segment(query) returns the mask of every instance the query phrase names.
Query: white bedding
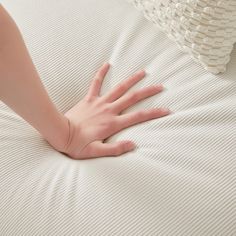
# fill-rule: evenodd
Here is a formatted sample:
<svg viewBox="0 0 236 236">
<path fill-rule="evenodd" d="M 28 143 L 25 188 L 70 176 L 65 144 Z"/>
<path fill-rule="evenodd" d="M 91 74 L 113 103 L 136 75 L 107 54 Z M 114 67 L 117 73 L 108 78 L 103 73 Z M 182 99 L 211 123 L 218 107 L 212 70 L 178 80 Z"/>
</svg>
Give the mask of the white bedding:
<svg viewBox="0 0 236 236">
<path fill-rule="evenodd" d="M 111 62 L 111 68 L 104 81 L 102 95 L 140 69 L 147 70 L 147 76 L 130 90 L 134 90 L 154 84 L 161 83 L 166 87 L 165 91 L 140 102 L 123 113 L 156 107 L 169 107 L 174 114 L 130 127 L 110 137 L 107 141 L 132 140 L 137 144 L 137 149 L 118 157 L 106 157 L 88 160 L 73 160 L 53 149 L 34 128 L 0 101 L 0 235 L 187 235 L 236 235 L 236 91 L 236 48 L 232 54 L 232 61 L 228 64 L 227 72 L 216 76 L 209 73 L 184 53 L 159 30 L 153 31 L 153 24 L 124 0 L 70 0 L 39 0 L 3 0 L 2 3 L 16 21 L 23 35 L 42 80 L 51 98 L 61 112 L 65 112 L 83 98 L 97 69 L 106 61 Z"/>
</svg>

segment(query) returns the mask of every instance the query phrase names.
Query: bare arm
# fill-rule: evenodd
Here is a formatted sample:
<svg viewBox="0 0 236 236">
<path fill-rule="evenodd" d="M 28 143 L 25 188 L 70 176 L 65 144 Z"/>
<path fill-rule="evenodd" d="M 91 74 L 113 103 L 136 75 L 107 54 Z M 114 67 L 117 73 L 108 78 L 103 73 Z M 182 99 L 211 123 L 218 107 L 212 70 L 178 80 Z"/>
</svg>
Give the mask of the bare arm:
<svg viewBox="0 0 236 236">
<path fill-rule="evenodd" d="M 67 118 L 58 111 L 50 99 L 42 83 L 30 57 L 18 28 L 13 20 L 0 3 L 0 99 L 7 105 L 22 117 L 41 133 L 46 140 L 59 149 L 67 142 L 69 131 Z"/>
<path fill-rule="evenodd" d="M 111 143 L 105 143 L 104 140 L 116 133 L 130 126 L 146 121 L 168 115 L 170 112 L 165 109 L 159 109 L 143 110 L 127 114 L 121 115 L 122 111 L 141 100 L 154 95 L 162 91 L 163 87 L 160 85 L 156 85 L 141 89 L 140 91 L 133 91 L 127 94 L 128 90 L 145 76 L 145 71 L 142 70 L 119 84 L 105 95 L 101 96 L 100 91 L 103 81 L 110 66 L 109 63 L 105 63 L 97 72 L 91 84 L 87 95 L 64 114 L 60 114 L 50 99 L 41 81 L 28 52 L 18 28 L 13 20 L 0 4 L 0 99 L 41 133 L 44 138 L 57 150 L 65 154 L 74 159 L 84 159 L 107 156 L 118 156 L 133 149 L 135 145 L 132 141 L 128 140 Z"/>
</svg>

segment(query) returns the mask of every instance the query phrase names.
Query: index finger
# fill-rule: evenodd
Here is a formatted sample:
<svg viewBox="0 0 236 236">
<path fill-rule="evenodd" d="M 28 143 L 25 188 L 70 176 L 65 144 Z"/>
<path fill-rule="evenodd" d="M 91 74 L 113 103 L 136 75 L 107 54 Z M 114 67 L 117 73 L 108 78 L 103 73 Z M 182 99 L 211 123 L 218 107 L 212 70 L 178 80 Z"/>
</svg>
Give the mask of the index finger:
<svg viewBox="0 0 236 236">
<path fill-rule="evenodd" d="M 110 66 L 111 65 L 107 62 L 103 64 L 96 73 L 94 77 L 94 79 L 93 79 L 88 92 L 87 95 L 88 97 L 99 96 L 103 80 L 107 73 Z"/>
</svg>

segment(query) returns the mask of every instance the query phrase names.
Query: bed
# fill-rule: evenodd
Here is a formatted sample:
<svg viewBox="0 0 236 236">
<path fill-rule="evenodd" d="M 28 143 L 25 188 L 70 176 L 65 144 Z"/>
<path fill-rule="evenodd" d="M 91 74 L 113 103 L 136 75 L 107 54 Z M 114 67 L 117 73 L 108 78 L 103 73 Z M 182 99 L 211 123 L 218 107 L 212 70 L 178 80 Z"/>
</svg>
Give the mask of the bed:
<svg viewBox="0 0 236 236">
<path fill-rule="evenodd" d="M 132 126 L 108 138 L 107 143 L 122 140 L 132 140 L 137 146 L 135 150 L 116 157 L 105 157 L 86 160 L 74 160 L 52 148 L 34 128 L 0 101 L 0 235 L 187 235 L 236 235 L 236 65 L 236 48 L 234 48 L 226 72 L 216 75 L 209 73 L 182 51 L 162 32 L 146 19 L 125 0 L 92 0 L 70 1 L 22 0 L 17 2 L 12 0 L 2 0 L 3 5 L 15 20 L 21 31 L 41 79 L 51 98 L 61 112 L 65 112 L 85 96 L 95 72 L 106 61 L 110 63 L 111 67 L 104 81 L 102 89 L 102 95 L 140 69 L 145 69 L 147 74 L 145 78 L 129 90 L 136 90 L 154 84 L 162 83 L 166 90 L 142 101 L 127 109 L 123 113 L 158 107 L 168 107 L 173 111 L 171 115 Z"/>
</svg>

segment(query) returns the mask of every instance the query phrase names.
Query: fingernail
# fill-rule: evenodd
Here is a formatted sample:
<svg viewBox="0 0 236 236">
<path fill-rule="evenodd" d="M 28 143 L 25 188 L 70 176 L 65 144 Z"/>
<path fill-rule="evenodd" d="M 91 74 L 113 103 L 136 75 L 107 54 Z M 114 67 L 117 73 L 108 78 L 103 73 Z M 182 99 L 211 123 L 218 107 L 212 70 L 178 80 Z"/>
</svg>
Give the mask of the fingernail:
<svg viewBox="0 0 236 236">
<path fill-rule="evenodd" d="M 157 88 L 163 89 L 165 87 L 161 84 L 156 85 Z"/>
<path fill-rule="evenodd" d="M 128 145 L 129 150 L 130 149 L 134 149 L 135 148 L 135 144 L 133 142 L 129 142 L 127 143 Z"/>
<path fill-rule="evenodd" d="M 139 74 L 143 74 L 144 73 L 145 75 L 145 70 L 141 70 L 137 73 Z"/>
<path fill-rule="evenodd" d="M 105 62 L 104 65 L 105 66 L 109 66 L 110 65 L 109 62 Z"/>
<path fill-rule="evenodd" d="M 167 108 L 162 108 L 160 109 L 162 113 L 167 113 L 167 114 L 172 112 Z"/>
</svg>

